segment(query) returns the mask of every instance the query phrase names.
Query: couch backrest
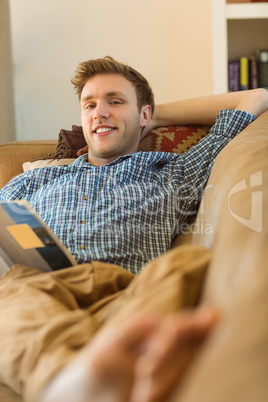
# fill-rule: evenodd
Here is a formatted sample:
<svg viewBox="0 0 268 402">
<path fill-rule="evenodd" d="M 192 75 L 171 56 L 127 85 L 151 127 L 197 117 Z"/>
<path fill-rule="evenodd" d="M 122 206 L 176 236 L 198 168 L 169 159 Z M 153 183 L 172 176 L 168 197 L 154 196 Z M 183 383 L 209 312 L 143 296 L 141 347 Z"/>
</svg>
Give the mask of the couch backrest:
<svg viewBox="0 0 268 402">
<path fill-rule="evenodd" d="M 0 146 L 0 188 L 2 187 L 10 180 L 15 176 L 23 172 L 22 164 L 27 161 L 34 161 L 32 160 L 47 158 L 49 153 L 54 152 L 56 148 L 57 142 L 56 140 L 37 140 L 35 141 L 21 141 L 8 143 Z"/>
</svg>

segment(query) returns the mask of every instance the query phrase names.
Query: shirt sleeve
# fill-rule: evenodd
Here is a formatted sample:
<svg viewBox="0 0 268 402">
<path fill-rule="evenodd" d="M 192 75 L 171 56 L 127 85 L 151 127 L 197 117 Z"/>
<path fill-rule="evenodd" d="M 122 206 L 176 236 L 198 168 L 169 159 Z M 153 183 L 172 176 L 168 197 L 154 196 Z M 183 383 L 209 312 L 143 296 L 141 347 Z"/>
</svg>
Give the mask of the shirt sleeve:
<svg viewBox="0 0 268 402">
<path fill-rule="evenodd" d="M 27 172 L 21 174 L 13 179 L 9 182 L 1 189 L 0 190 L 0 201 L 5 201 L 12 200 L 21 199 L 25 191 L 31 180 L 32 176 L 31 172 Z"/>
<path fill-rule="evenodd" d="M 257 118 L 255 116 L 246 112 L 230 109 L 226 109 L 219 112 L 215 123 L 212 127 L 208 135 L 201 140 L 197 144 L 184 154 L 182 174 L 179 179 L 180 194 L 182 199 L 185 200 L 184 207 L 185 212 L 190 210 L 196 212 L 197 209 L 202 196 L 203 191 L 208 179 L 215 160 L 217 156 L 224 147 L 238 134 L 242 131 L 252 122 Z"/>
</svg>

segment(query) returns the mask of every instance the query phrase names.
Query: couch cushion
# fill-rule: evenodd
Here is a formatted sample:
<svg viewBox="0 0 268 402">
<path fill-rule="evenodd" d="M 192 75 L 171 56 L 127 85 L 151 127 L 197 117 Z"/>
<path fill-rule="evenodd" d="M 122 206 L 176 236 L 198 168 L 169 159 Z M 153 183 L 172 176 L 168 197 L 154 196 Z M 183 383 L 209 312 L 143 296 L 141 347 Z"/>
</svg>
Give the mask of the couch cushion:
<svg viewBox="0 0 268 402">
<path fill-rule="evenodd" d="M 72 163 L 76 158 L 66 158 L 62 159 L 44 159 L 33 161 L 28 161 L 23 163 L 23 171 L 25 172 L 32 169 L 46 167 L 63 165 Z"/>
<path fill-rule="evenodd" d="M 197 125 L 192 126 L 179 126 L 161 127 L 153 130 L 140 142 L 139 151 L 156 151 L 169 152 L 182 153 L 188 150 L 209 132 L 209 126 Z M 70 131 L 64 129 L 60 130 L 56 151 L 47 157 L 55 159 L 68 158 L 74 158 L 87 152 L 87 148 L 81 126 L 73 125 Z"/>
<path fill-rule="evenodd" d="M 153 130 L 140 142 L 139 151 L 156 151 L 178 153 L 183 153 L 189 150 L 190 148 L 198 143 L 198 141 L 208 134 L 210 127 L 206 126 L 197 125 L 193 126 L 177 126 L 161 127 Z"/>
</svg>

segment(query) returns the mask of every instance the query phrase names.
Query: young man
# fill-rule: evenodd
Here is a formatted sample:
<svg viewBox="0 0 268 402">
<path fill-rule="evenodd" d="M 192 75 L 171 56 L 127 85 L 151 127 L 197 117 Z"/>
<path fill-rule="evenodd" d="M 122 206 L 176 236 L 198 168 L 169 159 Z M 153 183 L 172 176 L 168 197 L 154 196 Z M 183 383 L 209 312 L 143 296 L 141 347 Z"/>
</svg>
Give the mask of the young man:
<svg viewBox="0 0 268 402">
<path fill-rule="evenodd" d="M 181 225 L 189 220 L 197 210 L 201 196 L 215 158 L 220 151 L 236 134 L 244 129 L 251 121 L 267 107 L 267 94 L 265 90 L 250 91 L 177 102 L 156 107 L 152 118 L 154 104 L 152 91 L 147 82 L 138 72 L 111 59 L 107 58 L 80 64 L 72 81 L 77 89 L 81 106 L 81 117 L 84 135 L 89 148 L 88 155 L 80 157 L 70 166 L 54 167 L 34 170 L 17 177 L 3 188 L 0 193 L 0 200 L 27 199 L 30 203 L 66 246 L 78 263 L 99 261 L 116 264 L 135 274 L 139 272 L 146 263 L 165 253 L 180 230 Z M 217 117 L 217 121 L 210 134 L 188 152 L 182 155 L 163 153 L 137 152 L 140 139 L 154 127 L 172 124 L 214 124 Z"/>
<path fill-rule="evenodd" d="M 0 200 L 26 199 L 59 237 L 80 264 L 76 267 L 47 274 L 22 266 L 12 267 L 0 280 L 0 326 L 6 328 L 0 347 L 0 380 L 25 396 L 26 400 L 57 401 L 95 401 L 163 401 L 191 360 L 192 340 L 197 350 L 215 323 L 217 314 L 212 310 L 183 315 L 177 314 L 177 284 L 181 264 L 185 267 L 194 261 L 197 267 L 207 267 L 210 257 L 208 250 L 187 247 L 157 259 L 168 250 L 181 225 L 195 212 L 215 158 L 223 147 L 268 107 L 267 91 L 261 90 L 249 91 L 176 102 L 154 107 L 153 94 L 146 80 L 134 69 L 109 58 L 92 60 L 80 64 L 72 81 L 79 95 L 83 130 L 88 146 L 88 154 L 79 158 L 72 165 L 39 169 L 28 172 L 14 179 L 0 191 Z M 209 135 L 184 155 L 161 153 L 137 152 L 139 140 L 154 127 L 172 124 L 214 124 Z M 157 302 L 161 293 L 167 295 L 164 303 Z M 142 302 L 145 293 L 150 296 L 148 304 Z M 162 286 L 168 278 L 169 288 L 163 291 Z M 104 329 L 93 337 L 103 324 Z M 92 338 L 89 347 L 83 347 Z"/>
</svg>

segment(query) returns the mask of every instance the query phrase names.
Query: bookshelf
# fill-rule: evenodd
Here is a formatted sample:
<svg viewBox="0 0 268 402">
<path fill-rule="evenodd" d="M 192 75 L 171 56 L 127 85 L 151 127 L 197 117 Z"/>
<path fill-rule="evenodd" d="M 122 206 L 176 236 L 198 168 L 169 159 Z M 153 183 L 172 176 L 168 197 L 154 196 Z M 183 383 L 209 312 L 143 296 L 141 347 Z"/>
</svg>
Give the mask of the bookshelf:
<svg viewBox="0 0 268 402">
<path fill-rule="evenodd" d="M 213 42 L 213 68 L 214 74 L 213 81 L 214 93 L 222 93 L 228 91 L 228 60 L 244 56 L 246 57 L 254 55 L 257 48 L 268 49 L 268 3 L 248 3 L 226 4 L 226 0 L 212 0 L 212 20 Z"/>
<path fill-rule="evenodd" d="M 259 2 L 261 3 L 248 3 L 242 4 L 244 3 L 234 4 L 226 4 L 227 19 L 230 20 L 252 19 L 263 19 L 268 18 L 268 3 L 263 3 Z"/>
</svg>

